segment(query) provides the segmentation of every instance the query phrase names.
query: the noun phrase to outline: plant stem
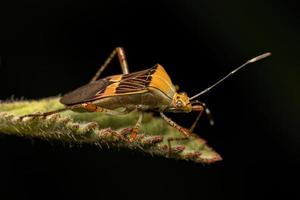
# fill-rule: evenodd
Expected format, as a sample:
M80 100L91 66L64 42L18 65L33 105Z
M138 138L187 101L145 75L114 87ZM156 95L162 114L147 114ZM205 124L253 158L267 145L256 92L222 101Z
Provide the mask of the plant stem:
M77 113L72 111L68 111L57 114L50 115L46 117L31 117L19 118L22 115L38 112L45 112L54 110L64 107L59 102L57 97L53 97L34 101L22 101L0 102L0 132L4 134L13 135L17 135L22 137L41 138L47 140L59 140L63 142L86 143L97 145L107 145L113 148L115 147L128 148L135 150L143 151L150 154L155 155L178 159L189 160L200 163L211 163L223 159L212 148L208 147L205 141L195 134L185 140L177 141L173 141L171 145L171 152L169 152L167 139L171 137L183 137L178 131L168 125L160 118L152 116L150 113L146 113L142 123L141 132L134 141L129 141L131 128L138 119L137 113L132 113L120 116L111 116L100 113Z

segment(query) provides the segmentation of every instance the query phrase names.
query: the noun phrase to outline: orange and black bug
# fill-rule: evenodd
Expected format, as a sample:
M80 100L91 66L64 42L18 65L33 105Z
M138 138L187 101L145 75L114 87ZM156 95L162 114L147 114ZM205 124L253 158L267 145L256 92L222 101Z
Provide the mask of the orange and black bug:
M178 93L169 76L163 67L159 64L149 69L144 70L132 73L129 72L124 50L119 47L113 51L88 84L66 94L60 98L60 102L65 105L65 108L49 112L38 114L30 114L21 117L38 116L44 116L67 110L71 110L79 112L85 111L92 112L100 112L112 115L119 115L128 113L135 110L139 113L139 117L131 132L131 140L134 140L140 128L143 116L143 112L148 111L154 111L159 112L161 117L171 126L175 128L183 134L185 138L189 137L202 113L205 112L210 117L210 113L205 104L195 99L205 93L236 72L248 64L255 62L270 55L270 53L266 53L249 60L245 63L231 72L211 86L190 98L186 93ZM183 128L165 115L164 112L179 112L188 113L194 111L200 113L190 129ZM121 67L123 73L119 75L113 75L102 79L98 79L101 74L115 56L118 56ZM170 149L170 141L179 139L181 138L169 138L168 140ZM213 122L210 118L211 124Z

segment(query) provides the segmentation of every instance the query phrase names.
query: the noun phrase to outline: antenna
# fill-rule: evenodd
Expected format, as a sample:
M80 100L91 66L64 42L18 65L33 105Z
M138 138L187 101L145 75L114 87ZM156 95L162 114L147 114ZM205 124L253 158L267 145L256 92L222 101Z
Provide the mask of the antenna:
M249 60L243 64L232 71L228 74L212 85L199 93L191 97L190 100L192 100L198 97L207 92L225 80L238 71L247 65L251 63L253 63L260 60L265 58L271 55L271 53L269 52L262 54Z

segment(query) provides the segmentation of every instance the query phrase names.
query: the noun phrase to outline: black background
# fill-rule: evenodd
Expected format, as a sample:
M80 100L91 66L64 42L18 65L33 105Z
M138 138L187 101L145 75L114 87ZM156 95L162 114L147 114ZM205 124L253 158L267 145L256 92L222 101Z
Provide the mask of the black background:
M199 165L187 162L163 159L125 150L117 151L88 146L74 147L55 142L50 142L0 135L0 199L105 199L109 198L136 199L266 199L272 197L295 198L298 194L300 138L298 129L299 103L299 36L300 32L298 4L288 1L260 0L198 1L100 1L95 2L83 1L39 1L27 0L1 3L1 28L0 99L9 99L12 95L16 98L34 99L62 94L88 82L109 53L117 46L123 46L127 54L130 71L136 71L151 67L157 63L163 64L174 82L191 96L200 91L251 57L269 51L273 53L272 57L254 64L243 70L210 92L202 96L200 100L207 103L213 114L216 125L209 128L207 119L203 118L196 131L217 151L223 156L223 161L210 165ZM195 116L191 114L171 115L178 123L189 126ZM104 74L108 75L121 72L115 63Z

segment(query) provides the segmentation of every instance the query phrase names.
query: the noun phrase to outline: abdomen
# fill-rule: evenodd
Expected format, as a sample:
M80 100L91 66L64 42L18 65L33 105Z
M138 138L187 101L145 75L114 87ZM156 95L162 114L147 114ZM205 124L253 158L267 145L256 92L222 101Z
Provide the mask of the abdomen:
M119 95L107 97L102 98L93 102L95 104L101 107L114 110L115 109L122 108L126 108L128 112L129 111L133 110L138 107L142 110L146 111L149 110L159 110L171 104L171 99L158 90L154 88L149 88L149 91L144 93L133 94Z

